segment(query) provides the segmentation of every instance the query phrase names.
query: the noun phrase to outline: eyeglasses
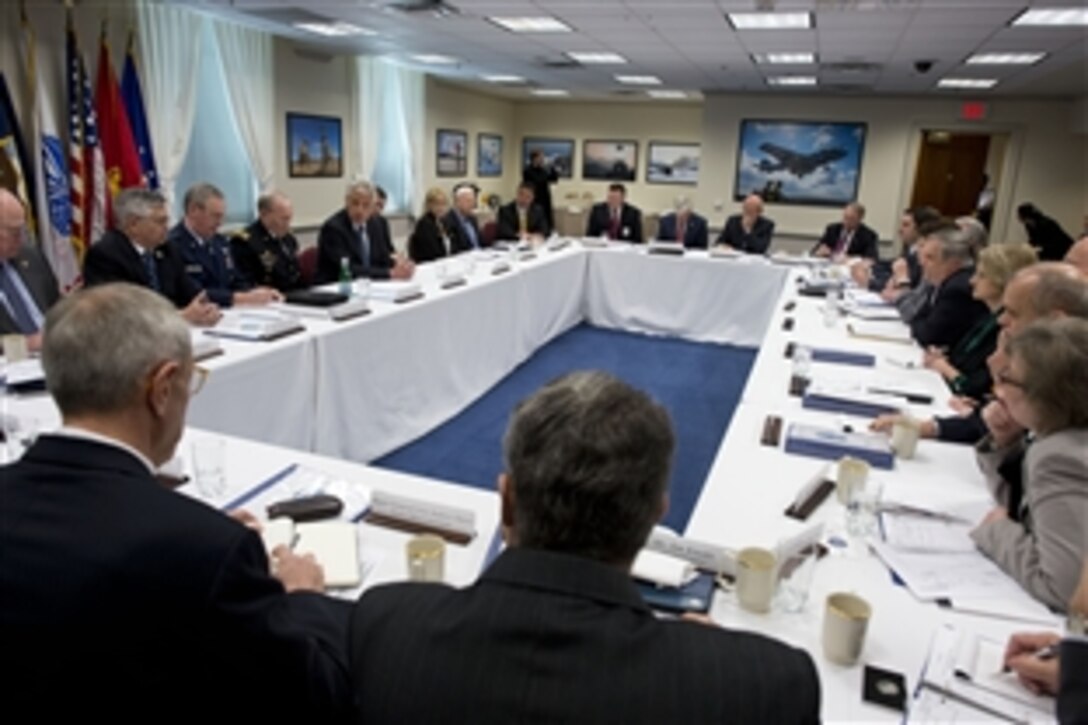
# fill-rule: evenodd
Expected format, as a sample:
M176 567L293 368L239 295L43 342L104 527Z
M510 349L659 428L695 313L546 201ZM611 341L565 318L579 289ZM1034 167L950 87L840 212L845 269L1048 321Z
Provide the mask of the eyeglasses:
M1024 382L1016 380L1008 376L1008 369L1000 371L997 375L996 380L998 384L1024 390L1026 386Z
M195 396L202 390L210 372L207 368L195 364L189 383L188 392L190 397Z

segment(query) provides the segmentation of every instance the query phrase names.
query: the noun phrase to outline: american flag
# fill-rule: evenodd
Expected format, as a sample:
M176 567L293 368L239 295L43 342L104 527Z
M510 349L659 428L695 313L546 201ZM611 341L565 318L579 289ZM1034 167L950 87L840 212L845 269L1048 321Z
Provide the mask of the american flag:
M106 208L106 185L104 161L98 137L97 118L88 76L79 50L75 32L69 16L66 53L66 71L68 89L69 161L72 214L72 242L81 260L89 244L101 237L105 230Z

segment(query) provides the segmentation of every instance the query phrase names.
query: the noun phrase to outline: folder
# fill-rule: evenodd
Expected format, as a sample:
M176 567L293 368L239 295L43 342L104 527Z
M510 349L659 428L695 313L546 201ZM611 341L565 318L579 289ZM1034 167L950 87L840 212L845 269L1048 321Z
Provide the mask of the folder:
M846 433L835 429L795 423L788 428L784 450L788 453L826 460L837 460L845 456L851 456L866 461L875 468L889 470L894 467L894 454L886 437L882 435L852 432Z
M682 587L659 587L651 583L635 582L643 599L651 608L672 613L684 613L688 612L705 613L709 610L712 601L715 579L713 575L704 573L699 575L689 583Z
M827 348L811 348L811 357L813 362L819 362L831 364L839 364L863 367L875 367L876 359L874 355Z

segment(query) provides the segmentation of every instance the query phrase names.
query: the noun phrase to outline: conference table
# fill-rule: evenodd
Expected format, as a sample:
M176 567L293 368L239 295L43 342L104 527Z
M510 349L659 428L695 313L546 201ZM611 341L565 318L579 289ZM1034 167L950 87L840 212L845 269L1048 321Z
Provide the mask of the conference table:
M861 701L862 666L839 667L823 657L820 639L824 597L832 591L855 591L871 603L874 612L861 661L903 673L912 689L925 662L931 633L949 622L994 638L1043 625L970 615L918 600L897 582L863 539L845 533L845 508L831 496L805 524L783 515L800 487L826 464L759 442L766 415L776 414L788 423L842 424L861 431L869 420L806 410L788 388L793 365L785 353L787 343L816 344L874 354L876 366L858 374L930 391L933 404L910 406L915 416L946 414L947 388L936 374L920 367L921 352L915 345L856 338L848 333L846 317L824 315L822 300L798 295L797 283L809 269L760 257L716 258L697 250L680 256L649 254L646 247L570 243L554 249L483 251L418 267L416 277L424 297L400 304L371 299L369 315L343 322L303 317L306 331L271 342L223 341L223 354L204 363L211 371L205 389L192 401L181 456L187 458L191 441L214 435L225 439L231 490L208 503L221 506L240 490L268 479L288 464L306 465L373 490L383 489L466 508L477 518L477 535L469 546L451 552L447 580L457 586L471 582L497 551L498 503L495 493L397 473L363 465L431 431L471 404L547 342L579 323L698 341L758 347L758 356L683 536L735 551L748 546L771 547L814 523L824 523L826 534L844 543L816 564L809 600L799 613L750 614L739 607L733 592L717 591L710 615L722 625L765 633L811 652L822 679L824 721L899 721L901 714ZM923 440L913 461L899 460L892 471L873 471L873 480L903 482L936 477L975 492L984 486L970 447ZM363 524L363 548L375 551L363 586L405 578L404 534ZM7 396L4 411L30 418L43 430L57 423L46 398Z

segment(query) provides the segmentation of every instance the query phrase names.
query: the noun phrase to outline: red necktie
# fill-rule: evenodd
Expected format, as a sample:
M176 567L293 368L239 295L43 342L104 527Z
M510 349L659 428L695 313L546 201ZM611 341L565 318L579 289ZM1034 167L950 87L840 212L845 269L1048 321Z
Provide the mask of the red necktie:
M841 236L835 249L835 254L841 254L845 251L850 238L850 233L844 229Z
M617 211L613 210L610 224L609 235L610 239L619 239L620 235L620 215Z
M686 221L677 224L676 233L676 241L682 242L685 237L686 225Z

